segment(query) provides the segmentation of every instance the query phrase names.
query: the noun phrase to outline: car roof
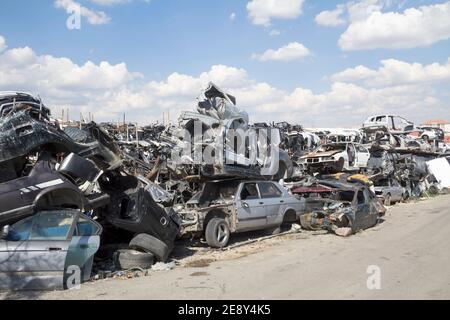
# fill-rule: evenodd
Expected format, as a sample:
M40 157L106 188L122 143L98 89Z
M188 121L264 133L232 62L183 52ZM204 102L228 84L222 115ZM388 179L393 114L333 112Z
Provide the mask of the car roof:
M8 97L17 96L25 96L30 97L37 101L41 100L37 97L29 93L17 91L0 91L0 99Z

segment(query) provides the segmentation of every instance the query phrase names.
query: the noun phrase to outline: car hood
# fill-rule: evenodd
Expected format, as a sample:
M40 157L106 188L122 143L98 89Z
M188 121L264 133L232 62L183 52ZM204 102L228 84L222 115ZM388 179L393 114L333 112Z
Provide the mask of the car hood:
M342 152L342 150L335 150L331 151L320 151L312 152L307 155L301 158L305 158L322 157L332 156L334 155Z

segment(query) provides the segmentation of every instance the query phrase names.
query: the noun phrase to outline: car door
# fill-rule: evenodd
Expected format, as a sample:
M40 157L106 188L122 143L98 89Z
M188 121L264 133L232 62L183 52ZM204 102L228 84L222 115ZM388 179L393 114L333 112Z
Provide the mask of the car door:
M63 288L64 272L67 253L75 226L76 216L73 211L42 211L33 216L19 222L12 226L10 232L4 241L0 241L0 287L10 289L36 289Z
M266 212L265 201L261 199L257 183L255 182L249 182L247 183L243 183L239 189L238 193L237 202L237 219L238 217L237 230L238 232L258 229L263 228L266 224Z
M369 189L360 189L355 193L356 209L355 220L356 230L361 229L365 229L374 226L377 222L378 218L378 214L374 202L374 196L370 194Z
M75 229L68 250L65 266L65 270L69 270L69 268L75 266L80 269L81 281L87 281L90 279L94 256L100 246L100 236L102 231L102 227L94 221L86 216L81 214L77 220ZM65 279L71 275L70 272L65 272ZM68 283L65 280L64 283Z
M399 184L397 180L393 179L390 181L390 185L392 200L395 201L401 201L403 198L403 187Z
M282 221L283 217L284 210L286 206L285 201L283 197L283 193L274 183L270 182L258 182L258 186L260 191L261 197L263 201L265 206L266 216L266 226L280 225Z
M370 153L368 150L368 149L361 145L355 145L356 149L357 166L360 168L365 168L368 166L368 162L370 157Z
M346 150L348 158L348 166L344 169L350 170L355 168L356 166L357 168L357 151L354 144L352 143L347 143L346 148Z

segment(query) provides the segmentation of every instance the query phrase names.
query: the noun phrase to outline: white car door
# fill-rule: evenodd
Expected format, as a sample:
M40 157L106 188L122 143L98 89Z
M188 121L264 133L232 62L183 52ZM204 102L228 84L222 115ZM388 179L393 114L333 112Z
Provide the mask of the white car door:
M357 166L360 168L365 168L367 167L370 156L370 153L368 149L361 145L356 144L356 150Z

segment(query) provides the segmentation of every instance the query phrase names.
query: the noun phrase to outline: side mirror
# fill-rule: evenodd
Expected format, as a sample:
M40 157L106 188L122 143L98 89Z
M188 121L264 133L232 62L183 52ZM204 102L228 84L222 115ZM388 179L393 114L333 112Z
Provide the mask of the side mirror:
M0 233L0 239L3 239L7 237L9 233L10 227L9 225L4 225Z
M249 206L248 203L247 203L243 201L241 203L242 207L246 209L250 207Z

